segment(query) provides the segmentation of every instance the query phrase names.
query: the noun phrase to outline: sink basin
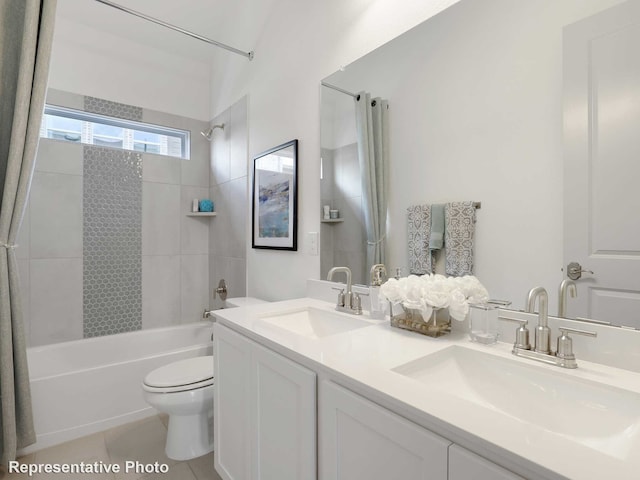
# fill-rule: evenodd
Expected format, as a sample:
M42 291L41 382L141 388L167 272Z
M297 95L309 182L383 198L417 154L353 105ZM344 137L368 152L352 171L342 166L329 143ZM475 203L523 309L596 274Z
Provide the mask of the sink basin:
M264 324L302 336L312 338L320 338L372 325L370 323L362 319L345 314L344 315L319 309L312 307L305 307L299 309L284 311L286 312L272 313L260 317L260 321Z
M640 436L640 394L587 380L559 371L555 371L459 346L452 346L391 369L395 372L440 391L444 395L452 395L480 406L573 440L587 446L616 457L625 458L631 453L629 449L636 445Z

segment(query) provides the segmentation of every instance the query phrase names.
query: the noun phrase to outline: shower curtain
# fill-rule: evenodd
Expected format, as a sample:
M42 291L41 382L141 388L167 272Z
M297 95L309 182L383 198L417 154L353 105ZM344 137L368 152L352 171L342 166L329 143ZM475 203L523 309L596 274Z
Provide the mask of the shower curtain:
M358 157L362 179L362 199L367 241L367 272L375 264L385 263L385 239L387 207L386 171L388 160L388 102L379 98L371 99L370 94L362 92L355 97L356 111L356 125Z
M15 242L22 220L32 178L45 99L55 13L56 0L1 0L0 5L0 220L0 463L5 465L15 458L17 450L35 442L36 438L33 424L22 307L15 249Z

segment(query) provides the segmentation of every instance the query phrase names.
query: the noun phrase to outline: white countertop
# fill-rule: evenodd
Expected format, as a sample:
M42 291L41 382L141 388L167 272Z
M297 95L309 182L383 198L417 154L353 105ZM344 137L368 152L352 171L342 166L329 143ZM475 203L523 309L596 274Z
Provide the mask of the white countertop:
M378 403L448 439L526 477L583 479L640 479L640 416L635 426L629 426L606 438L586 438L568 434L560 434L524 421L513 415L449 393L435 385L422 384L390 369L455 345L525 364L532 368L542 369L560 376L565 375L588 382L597 382L606 389L617 388L638 394L638 412L640 412L640 374L581 360L577 370L568 370L512 356L510 344L500 343L486 346L470 342L466 335L453 333L439 338L432 338L391 327L387 321L371 320L366 315L359 317L370 322L369 326L317 339L309 338L276 328L270 328L261 318L267 314L308 307L334 312L332 303L307 298L215 311L219 322L318 372L332 376L339 382Z

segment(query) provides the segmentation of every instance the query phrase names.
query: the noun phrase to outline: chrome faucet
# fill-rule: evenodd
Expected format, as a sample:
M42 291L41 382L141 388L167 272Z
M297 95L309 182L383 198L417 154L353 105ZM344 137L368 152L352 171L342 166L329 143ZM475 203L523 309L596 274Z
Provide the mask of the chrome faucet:
M559 289L559 294L558 298L559 302L558 311L558 317L566 318L567 302L567 293L568 291L572 298L577 297L577 289L576 285L574 281L570 279L564 279L561 283Z
M548 325L548 295L544 287L535 287L529 292L525 312L534 313L537 299L539 308L538 319L538 325L535 331L535 345L532 351L529 342L529 333L527 327L528 320L502 316L498 319L519 323L521 325L516 332L516 341L513 347L512 353L518 356L566 368L576 368L577 364L572 348L572 340L568 334L573 333L587 336L596 337L596 332L582 330L565 327L558 327L561 333L557 340L557 352L550 351L550 329ZM571 287L570 283L561 282L565 289Z
M535 330L535 337L534 351L539 353L548 354L550 353L550 330L548 326L548 295L546 291L543 287L536 287L531 289L528 295L526 312L534 314L536 299L538 299L538 325Z
M352 288L352 277L351 270L347 267L332 267L327 274L327 280L332 281L334 274L341 272L345 273L346 277L346 292L343 291L345 289L339 289L340 290L336 307L336 310L345 311L349 313L356 314L358 315L363 313L362 310L360 295L358 294L353 295Z

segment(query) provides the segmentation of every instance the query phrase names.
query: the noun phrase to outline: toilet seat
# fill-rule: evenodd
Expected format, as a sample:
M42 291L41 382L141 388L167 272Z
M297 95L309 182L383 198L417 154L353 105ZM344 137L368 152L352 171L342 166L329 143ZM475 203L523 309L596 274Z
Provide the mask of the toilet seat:
M201 356L177 361L154 370L147 375L144 380L142 386L145 391L159 393L169 393L187 391L205 387L213 385L213 356Z

